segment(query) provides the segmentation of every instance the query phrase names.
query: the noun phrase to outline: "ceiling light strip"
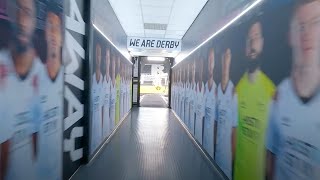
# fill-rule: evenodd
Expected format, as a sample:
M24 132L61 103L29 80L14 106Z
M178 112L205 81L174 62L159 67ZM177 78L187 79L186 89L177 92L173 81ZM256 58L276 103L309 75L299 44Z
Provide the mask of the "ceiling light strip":
M250 11L252 9L263 1L264 0L257 0L249 6L243 11L230 21L220 29L217 31L207 39L199 45L189 53L188 53L186 57L183 58L175 64L172 68L179 64L181 62L197 50L213 38L230 26L232 24L242 17L244 15Z
M107 40L111 45L112 43L112 46L118 50L131 64L133 64L129 58L123 53L122 52L108 37L94 24L92 22L93 27Z
M147 60L148 59L150 61L165 61L165 58L164 57L160 57L148 56Z

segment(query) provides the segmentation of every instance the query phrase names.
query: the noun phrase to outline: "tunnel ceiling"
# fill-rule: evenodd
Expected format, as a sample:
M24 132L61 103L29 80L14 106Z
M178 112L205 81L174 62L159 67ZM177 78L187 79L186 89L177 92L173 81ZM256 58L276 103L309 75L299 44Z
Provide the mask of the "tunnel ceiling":
M139 49L129 53L133 56L156 56L173 57L180 61L184 59L190 52L234 18L252 3L259 0L177 0L108 0L112 7L119 21L127 36L154 38L181 39L182 41L182 51L178 52L163 50L147 50Z
M209 0L109 0L110 3L122 26L127 35L128 36L157 38L178 39L182 39L184 35L207 2ZM174 57L179 53L175 52L165 52L158 50L146 50L135 53L142 56L150 55L148 56L161 56Z
M197 16L205 4L206 4L207 0L109 0L109 1L126 33L128 36L147 37L162 38L181 39Z

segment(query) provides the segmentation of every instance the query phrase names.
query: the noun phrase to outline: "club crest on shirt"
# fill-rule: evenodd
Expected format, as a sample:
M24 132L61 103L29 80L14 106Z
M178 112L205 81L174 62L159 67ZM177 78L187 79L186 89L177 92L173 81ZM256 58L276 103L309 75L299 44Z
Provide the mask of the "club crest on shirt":
M266 103L264 101L260 100L257 102L257 106L260 111L264 112L266 109Z
M47 101L47 97L48 96L45 95L41 96L40 101L42 103L46 103Z
M246 103L244 101L240 101L239 106L244 109L248 108L247 107Z
M287 117L282 117L281 120L281 125L288 127L292 126L290 125L291 121L288 117Z

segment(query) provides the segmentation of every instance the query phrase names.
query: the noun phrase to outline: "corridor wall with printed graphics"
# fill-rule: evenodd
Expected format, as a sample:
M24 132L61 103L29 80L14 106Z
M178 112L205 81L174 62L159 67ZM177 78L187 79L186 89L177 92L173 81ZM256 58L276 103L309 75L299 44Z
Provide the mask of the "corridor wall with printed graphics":
M229 179L241 180L246 179L254 179L258 180L267 179L308 179L313 180L320 179L320 144L318 140L320 136L320 122L319 118L320 94L320 0L295 0L277 1L265 1L209 41L173 68L172 85L172 108L180 118L198 142L212 158Z
M63 179L69 179L80 166L87 161L88 151L88 123L89 113L88 97L89 92L88 88L89 84L89 79L88 75L89 67L88 59L89 54L87 48L89 39L88 34L88 24L90 15L89 6L90 2L85 0L69 0L64 2L65 8L65 31L64 29L65 38L63 52L63 60L65 65L64 94L64 127L63 160Z
M93 40L91 49L92 55L90 63L91 73L91 79L90 102L91 106L90 119L90 155L93 155L97 149L112 132L131 108L132 70L132 64L98 31L94 28L93 33Z
M64 40L64 35L63 0L52 1L42 0L0 0L0 59L0 117L1 121L0 130L0 179L10 180L25 179L33 179L37 180L50 179L62 179L62 175L63 103L64 71L64 67L62 63L62 48Z

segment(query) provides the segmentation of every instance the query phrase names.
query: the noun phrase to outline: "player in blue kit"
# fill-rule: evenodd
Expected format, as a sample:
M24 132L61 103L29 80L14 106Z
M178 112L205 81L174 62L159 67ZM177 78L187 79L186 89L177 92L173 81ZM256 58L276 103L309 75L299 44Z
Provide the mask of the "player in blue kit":
M290 26L290 44L292 48L293 57L292 62L292 68L290 76L282 81L277 88L277 92L274 98L270 114L270 118L267 133L267 139L266 146L268 151L267 156L267 179L284 180L282 179L299 180L316 180L320 179L320 113L319 109L320 105L320 0L301 0L296 4Z

